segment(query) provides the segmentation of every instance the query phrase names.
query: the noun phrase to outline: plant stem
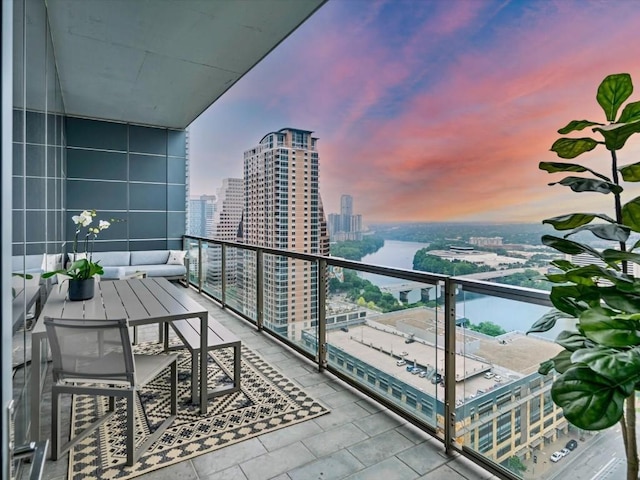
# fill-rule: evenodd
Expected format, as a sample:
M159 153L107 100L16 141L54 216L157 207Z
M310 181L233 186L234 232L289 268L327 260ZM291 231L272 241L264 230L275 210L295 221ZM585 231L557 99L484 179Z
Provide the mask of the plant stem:
M622 216L621 195L618 193L614 193L615 211L615 218L617 224L622 224ZM615 150L611 150L612 164L612 179L614 184L619 185L619 178L617 166L617 155ZM626 242L620 241L619 244L621 252L626 252ZM627 262L622 260L622 269L623 273L627 274Z
M636 422L635 399L635 390L626 400L626 436L627 470L627 480L638 480L639 467L636 434Z

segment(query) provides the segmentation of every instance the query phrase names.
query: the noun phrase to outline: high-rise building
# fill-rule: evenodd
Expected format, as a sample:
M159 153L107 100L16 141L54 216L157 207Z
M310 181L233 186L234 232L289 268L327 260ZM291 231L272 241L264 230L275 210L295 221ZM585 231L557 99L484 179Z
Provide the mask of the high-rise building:
M329 255L326 222L319 191L317 138L313 137L311 131L286 128L264 135L258 146L244 152L244 206L242 226L243 241L249 244L304 253ZM264 292L263 319L264 324L278 333L293 338L300 338L302 330L317 325L317 265L307 261L279 257L274 255L264 255L263 262ZM250 309L255 306L255 254L245 259L243 267L245 300L244 304Z
M238 229L242 218L244 191L242 178L226 178L222 180L222 185L217 190L217 200L212 222L212 230L210 238L218 240L237 241ZM204 272L205 283L214 288L221 288L222 254L223 250L221 246L208 245L202 261L207 267ZM225 254L225 268L228 285L237 283L240 258L236 249L228 247Z
M359 214L353 214L353 197L350 195L342 194L340 202L340 214L330 214L328 223L330 236L331 241L362 240L363 231L362 224L362 216Z
M216 208L216 196L212 195L202 195L198 197L193 197L189 199L188 224L188 233L191 235L212 238L214 230L214 216Z
M213 222L213 238L220 240L236 241L237 237L238 227L242 219L242 214L244 203L244 190L242 178L226 178L222 180L222 185L217 191L217 207L214 213Z

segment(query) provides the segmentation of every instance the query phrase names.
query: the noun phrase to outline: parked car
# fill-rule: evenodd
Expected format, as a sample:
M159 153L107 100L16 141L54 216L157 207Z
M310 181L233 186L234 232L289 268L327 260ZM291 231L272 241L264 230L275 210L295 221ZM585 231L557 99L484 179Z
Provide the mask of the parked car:
M573 439L566 443L566 449L572 451L576 449L578 445L578 442L575 440Z
M492 372L487 372L484 374L484 378L489 379L493 378L495 374Z
M406 371L411 372L412 372L412 371L415 367L412 365L407 365L406 370Z
M563 455L560 451L556 451L550 456L550 460L553 462L558 462L563 456Z
M502 379L499 375L495 375L494 377L494 381L499 383L500 381L501 383Z
M422 370L421 369L416 367L417 368L415 368L410 372L414 375L416 375L422 372Z
M340 328L340 330L345 332L349 332L349 331L348 327L344 326Z
M425 378L427 375L428 374L424 371L422 371L418 374L420 378Z
M441 374L437 373L435 373L431 379L431 383L434 384L440 383L442 381L443 377Z
M563 457L568 455L570 452L570 450L566 448L564 448L559 452L561 453Z
M404 360L398 360L396 363L397 366L402 366L406 365L406 361Z

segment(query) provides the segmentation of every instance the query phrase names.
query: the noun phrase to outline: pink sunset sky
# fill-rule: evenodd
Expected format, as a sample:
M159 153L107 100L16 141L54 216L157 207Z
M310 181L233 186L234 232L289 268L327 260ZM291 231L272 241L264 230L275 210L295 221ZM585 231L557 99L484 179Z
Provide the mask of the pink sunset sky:
M365 223L409 221L422 222L470 221L539 223L542 219L575 211L596 211L611 214L611 197L593 193L575 194L565 187L546 185L563 177L538 171L538 162L560 160L548 149L559 136L556 131L575 118L606 122L595 98L597 87L607 74L629 72L637 87L630 101L640 101L640 2L636 0L330 0L190 126L190 195L214 194L224 177L242 177L243 152L257 145L265 134L287 127L312 130L319 139L320 189L326 213L339 212L340 194L353 195L355 212L363 215ZM610 175L609 153L601 147L575 161ZM618 158L621 165L640 161L640 135L631 138ZM640 195L638 184L628 184L625 200ZM586 129L578 135L599 137Z

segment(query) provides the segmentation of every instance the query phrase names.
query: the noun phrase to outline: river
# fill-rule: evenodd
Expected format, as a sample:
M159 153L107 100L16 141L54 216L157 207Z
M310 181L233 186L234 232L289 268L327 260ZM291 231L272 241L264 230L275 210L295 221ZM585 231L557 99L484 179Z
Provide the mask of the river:
M515 330L526 332L532 324L550 309L547 307L489 296L484 296L473 300L458 302L456 306L457 317L467 317L471 323L476 324L489 321L501 326L506 332ZM363 263L406 269L413 269L413 257L419 249L427 247L426 243L385 240L385 245L379 250L362 258ZM362 276L378 286L386 286L406 282L402 280L384 276L369 274L363 274ZM539 334L546 338L554 339L561 330L570 328L571 321L559 322L552 330ZM419 291L410 293L409 301L419 301Z

